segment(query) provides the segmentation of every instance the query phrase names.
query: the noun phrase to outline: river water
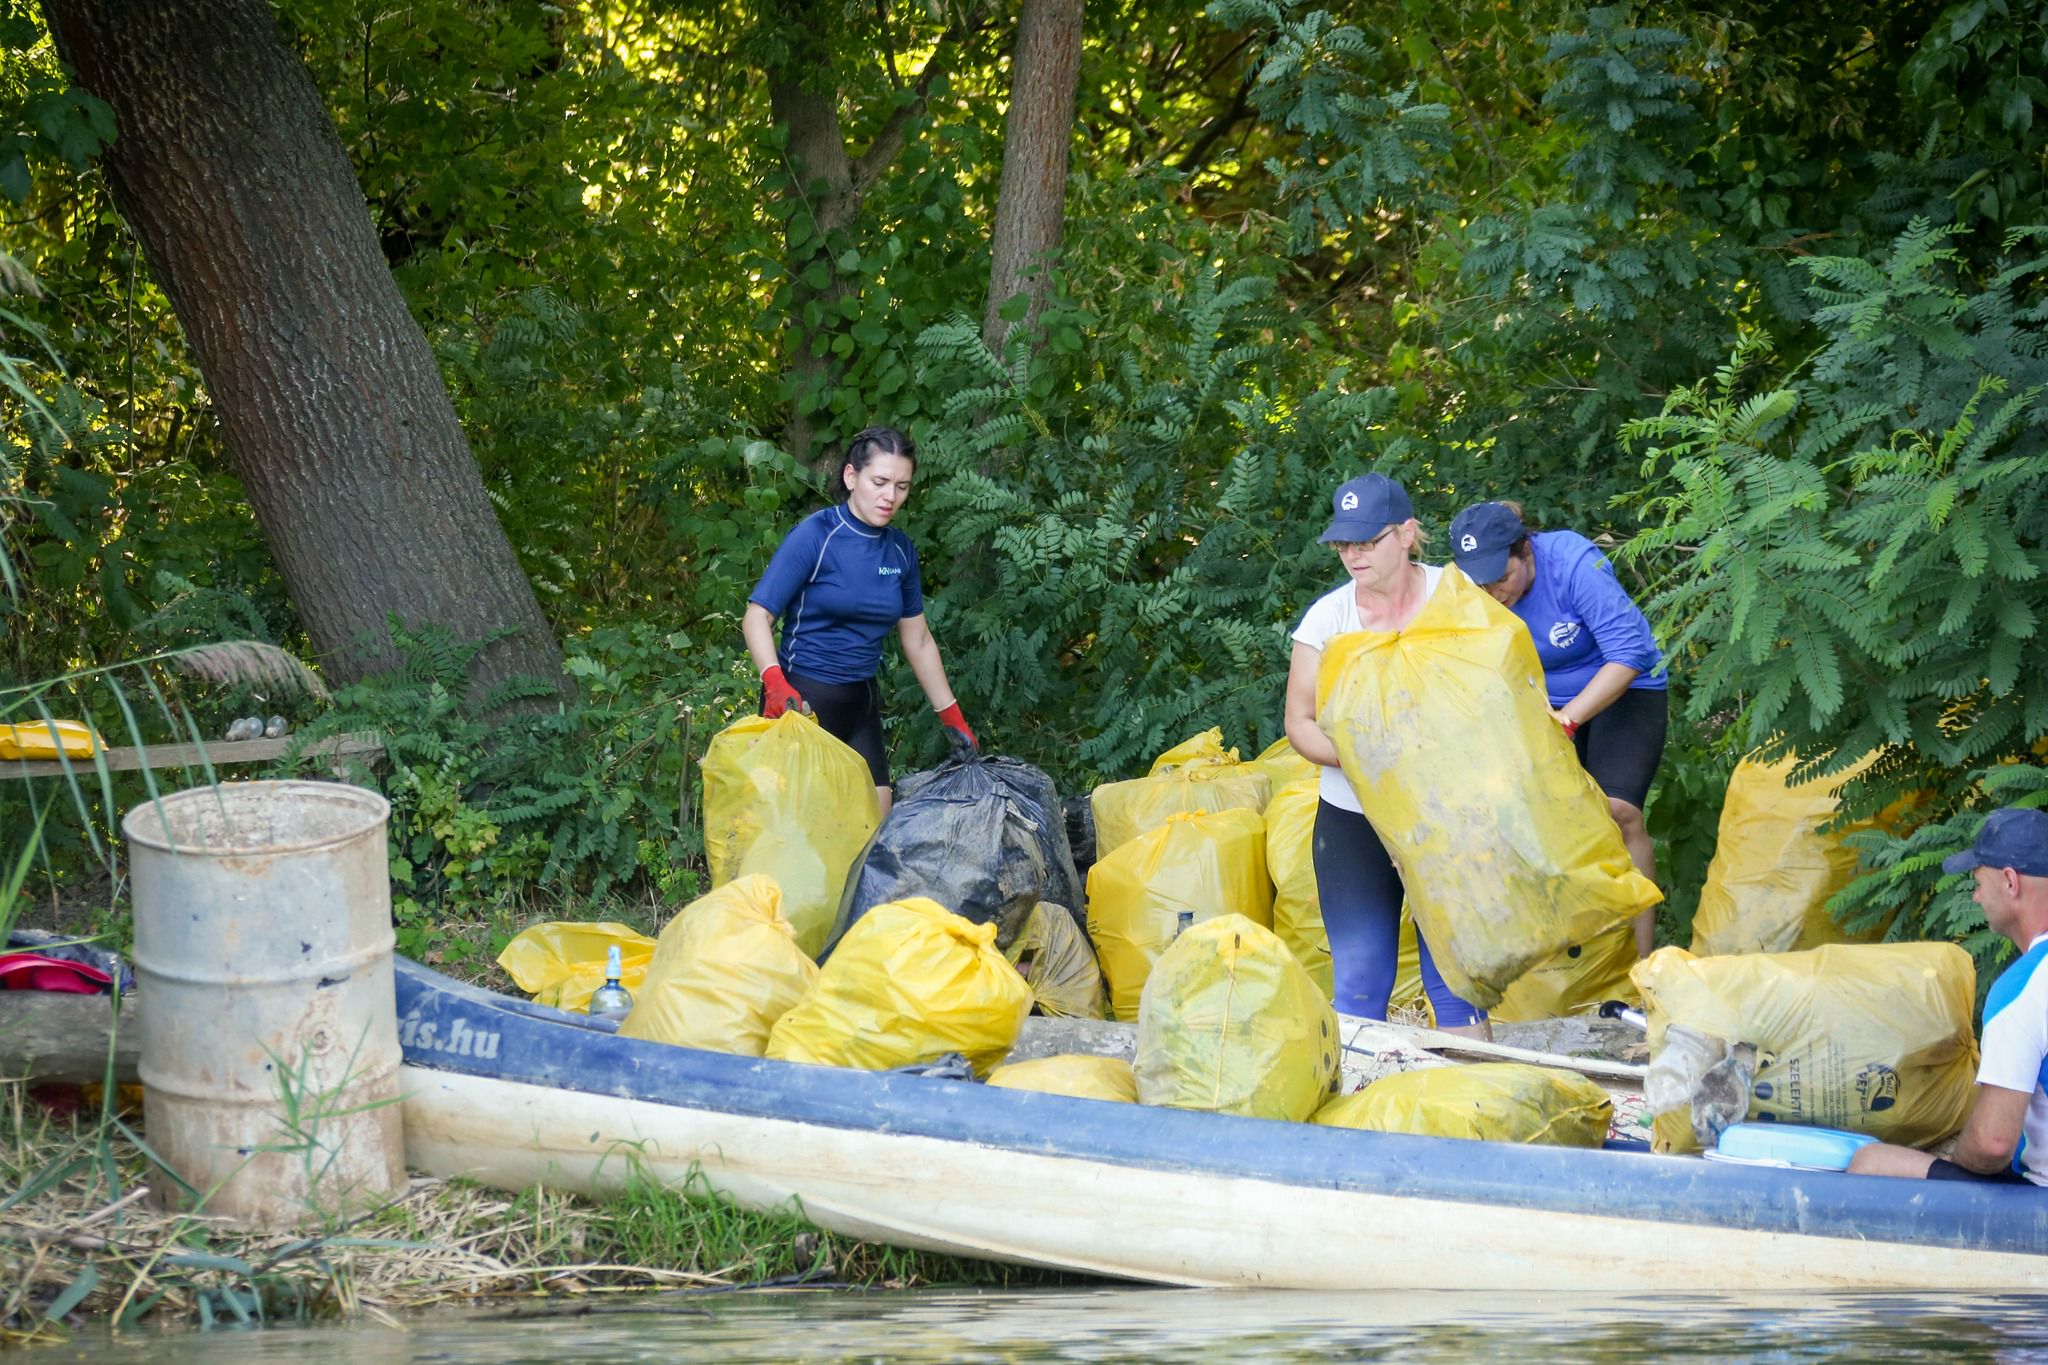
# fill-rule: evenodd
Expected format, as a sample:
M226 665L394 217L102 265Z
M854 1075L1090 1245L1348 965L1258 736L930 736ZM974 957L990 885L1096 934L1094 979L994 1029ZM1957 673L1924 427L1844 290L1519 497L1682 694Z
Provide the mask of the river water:
M576 1302L552 1301L420 1315L391 1327L366 1325L108 1337L100 1334L23 1356L38 1363L143 1359L186 1365L556 1365L560 1362L952 1362L1118 1361L1139 1358L1255 1363L1347 1360L1592 1362L1678 1359L1728 1361L2048 1361L2048 1295L1569 1296L1511 1297L1481 1292L1324 1293L1107 1288L1090 1290L645 1295Z

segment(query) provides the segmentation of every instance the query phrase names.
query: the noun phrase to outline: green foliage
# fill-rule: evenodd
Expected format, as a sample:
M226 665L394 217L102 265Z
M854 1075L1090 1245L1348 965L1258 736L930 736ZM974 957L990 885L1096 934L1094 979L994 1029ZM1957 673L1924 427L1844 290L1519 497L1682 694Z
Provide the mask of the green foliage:
M1672 625L1672 650L1692 667L1691 713L1739 707L1745 741L1773 754L1794 749L1815 769L1837 769L1875 750L1884 758L1844 792L1845 811L1866 815L1912 792L1927 823L1914 833L1859 835L1876 871L1839 903L1874 922L1888 903L1911 908L1894 932L1947 936L1976 922L1938 875L1938 851L1951 851L1993 794L2024 782L2003 765L2029 762L2048 727L2048 656L2038 624L2048 606L2047 461L2042 458L2048 347L2036 288L2045 258L2023 252L1975 283L1959 273L1953 232L1915 222L1881 259L1821 258L1808 262L1824 343L1807 364L1769 375L1770 347L1749 338L1709 382L1674 391L1660 415L1630 424L1624 435L1644 449L1645 513L1655 523L1625 551L1627 558L1661 567L1653 608ZM2047 233L2032 228L2009 235L2007 249L2030 248Z
M691 759L751 692L751 679L731 653L691 659L687 641L646 626L601 629L567 644L567 668L579 685L576 704L562 703L543 680L513 683L489 696L470 696L467 663L480 645L457 642L436 629L413 631L393 622L393 645L405 662L402 670L336 692L332 710L299 733L303 744L354 731L375 731L385 745L380 770L359 773L361 780L382 787L392 804L392 870L402 951L420 954L452 944L459 955L474 945L444 933L447 920L477 918L514 903L532 886L599 896L639 884L644 874L673 894L695 889L686 869L703 851L690 792Z

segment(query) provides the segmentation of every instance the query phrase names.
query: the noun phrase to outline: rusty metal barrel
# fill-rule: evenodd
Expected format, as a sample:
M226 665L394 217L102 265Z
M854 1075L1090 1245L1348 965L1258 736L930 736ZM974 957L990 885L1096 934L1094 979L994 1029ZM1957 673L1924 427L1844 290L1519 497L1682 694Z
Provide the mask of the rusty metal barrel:
M151 1147L187 1187L159 1176L161 1200L258 1227L292 1229L341 1217L381 1201L404 1184L386 829L389 805L374 792L338 783L257 780L188 790L143 803L122 821L131 851L145 1133Z

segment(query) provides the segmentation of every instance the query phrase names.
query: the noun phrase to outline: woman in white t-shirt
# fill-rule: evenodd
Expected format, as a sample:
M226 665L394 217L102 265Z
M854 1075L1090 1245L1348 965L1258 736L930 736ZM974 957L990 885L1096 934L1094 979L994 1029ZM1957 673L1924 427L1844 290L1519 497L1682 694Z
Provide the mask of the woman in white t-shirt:
M1442 569L1412 559L1423 538L1405 491L1394 480L1375 472L1346 482L1333 496L1334 517L1321 540L1332 546L1350 578L1310 606L1296 630L1285 699L1285 732L1296 751L1322 768L1320 797L1313 837L1313 855L1319 898L1332 956L1337 1010L1372 1019L1384 1019L1396 974L1402 886L1398 872L1340 767L1335 747L1316 721L1316 683L1323 649L1332 637L1347 632L1400 630L1413 620L1436 588ZM1428 943L1418 935L1422 978L1439 1028L1484 1037L1490 1033L1484 1012L1453 995L1437 971Z

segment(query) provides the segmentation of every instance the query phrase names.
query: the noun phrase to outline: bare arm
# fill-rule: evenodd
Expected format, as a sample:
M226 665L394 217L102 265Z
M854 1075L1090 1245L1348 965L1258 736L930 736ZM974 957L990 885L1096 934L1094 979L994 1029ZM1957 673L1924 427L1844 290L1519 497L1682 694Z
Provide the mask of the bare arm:
M1624 664L1610 662L1604 664L1573 699L1556 709L1555 714L1562 719L1567 718L1578 724L1585 723L1605 710L1626 693L1641 671Z
M906 660L934 711L941 711L956 701L941 660L940 653L924 615L903 618L899 623L899 637Z
M1316 681L1322 652L1296 640L1293 647L1284 700L1284 726L1287 737L1296 751L1311 762L1326 767L1340 767L1336 747L1316 724Z
M778 662L773 637L774 618L764 606L750 601L746 606L742 619L742 634L757 673L764 673Z
M2032 1094L1981 1083L1977 1088L1977 1097L1950 1160L1977 1173L1992 1174L2007 1169L2019 1143Z

